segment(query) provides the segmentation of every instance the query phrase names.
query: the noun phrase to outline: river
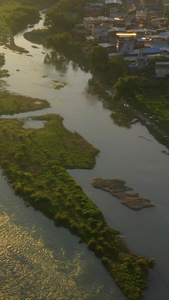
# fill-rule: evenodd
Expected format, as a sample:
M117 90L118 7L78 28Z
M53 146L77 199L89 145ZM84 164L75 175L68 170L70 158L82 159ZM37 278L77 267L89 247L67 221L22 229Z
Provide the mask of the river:
M42 111L24 113L12 116L22 119L34 115L40 115L46 113L56 113L64 116L64 126L73 131L77 131L94 146L100 149L95 166L92 170L67 170L71 175L82 187L87 195L93 200L103 213L108 225L120 230L122 235L130 250L148 258L155 258L156 265L149 275L149 288L142 294L145 300L158 300L168 299L169 293L169 237L168 233L169 223L169 161L168 150L155 139L143 125L136 119L130 127L118 126L111 117L113 110L106 108L96 96L92 96L87 93L87 83L91 73L86 73L70 62L65 62L61 66L50 64L44 64L44 58L50 51L39 45L35 45L25 40L22 33L15 35L15 43L29 51L29 54L19 54L1 46L1 52L5 53L6 62L5 69L9 70L10 76L6 80L6 89L12 92L38 98L47 99L50 103L51 107ZM0 295L1 300L25 299L90 300L125 300L123 296L101 264L100 260L83 244L79 244L77 237L69 233L66 229L55 227L52 221L30 207L26 207L22 199L14 195L13 191L7 183L4 177L1 173L0 178L0 227L1 247L0 276L1 280ZM133 211L120 204L118 200L100 190L94 189L91 185L91 181L94 177L113 178L119 178L126 181L126 185L131 187L142 196L150 199L155 207L138 211ZM66 83L63 88L55 89L56 81ZM42 21L34 27L39 29L42 25Z

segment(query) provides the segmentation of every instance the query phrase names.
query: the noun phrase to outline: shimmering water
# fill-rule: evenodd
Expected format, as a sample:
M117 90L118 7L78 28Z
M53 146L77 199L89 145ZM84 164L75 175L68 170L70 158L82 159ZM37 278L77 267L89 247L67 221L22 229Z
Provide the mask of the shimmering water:
M44 58L51 52L41 46L33 48L31 43L25 40L22 32L15 37L16 45L25 47L30 53L21 55L1 47L1 51L5 51L6 59L6 67L11 75L7 80L7 89L12 92L19 93L29 96L46 99L50 102L51 107L42 111L24 113L12 116L27 120L26 125L30 125L30 116L48 113L60 113L64 118L64 125L71 130L75 130L85 137L92 144L100 149L96 164L93 170L74 170L68 171L83 188L86 193L98 206L102 211L108 224L114 228L119 229L130 249L140 255L156 258L156 265L149 277L149 288L144 294L144 300L167 300L169 295L169 236L168 232L169 224L169 187L168 183L169 171L169 157L164 151L169 152L166 148L155 140L145 127L140 124L137 119L125 123L131 126L118 126L119 120L114 121L111 116L114 110L112 106L111 111L95 97L87 94L86 88L90 73L85 73L72 63L65 60L58 64L44 64ZM3 279L0 289L3 299L77 299L116 300L125 299L118 290L98 259L83 245L78 243L78 238L70 234L67 230L55 227L52 222L47 219L40 213L26 207L21 199L15 196L1 175L0 180L0 207L2 243L1 261L2 265L0 273ZM113 178L119 178L125 180L127 185L131 187L142 196L149 198L155 207L137 212L130 210L120 204L117 200L102 191L93 189L90 182L94 177ZM64 87L58 90L54 88L56 82L67 82Z
M109 276L93 253L89 252L86 246L78 243L78 238L63 228L58 228L54 226L53 222L45 218L41 213L36 211L30 207L26 208L22 200L18 197L14 195L12 190L8 185L4 178L0 173L0 269L0 299L3 300L23 300L28 299L32 300L43 299L51 299L68 300L73 299L77 300L86 299L106 299L113 299L114 297L123 300L124 298L114 284Z

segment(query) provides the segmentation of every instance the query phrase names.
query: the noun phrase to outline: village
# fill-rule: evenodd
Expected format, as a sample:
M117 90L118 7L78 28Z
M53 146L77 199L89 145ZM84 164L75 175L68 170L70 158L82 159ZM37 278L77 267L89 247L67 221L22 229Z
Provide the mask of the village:
M76 24L74 30L74 35L78 41L85 41L86 46L85 51L90 53L94 40L100 46L107 49L108 53L110 59L120 55L130 62L130 73L133 74L140 71L146 70L149 60L155 56L165 56L167 61L157 62L156 63L155 73L157 78L165 78L169 73L169 64L168 60L169 56L169 3L164 3L154 0L149 1L145 0L142 0L138 3L130 3L124 0L101 0L97 3L87 3L85 7L85 16L82 24ZM68 19L76 19L76 13L70 12L66 14Z

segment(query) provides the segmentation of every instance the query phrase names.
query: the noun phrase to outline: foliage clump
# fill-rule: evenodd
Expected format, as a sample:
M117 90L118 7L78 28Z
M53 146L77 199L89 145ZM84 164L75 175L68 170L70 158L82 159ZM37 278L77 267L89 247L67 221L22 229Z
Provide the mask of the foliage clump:
M6 15L6 22L9 26L11 29L12 33L16 33L20 30L26 28L27 24L32 23L36 23L39 19L39 11L38 7L30 6L22 6L18 5L15 9Z

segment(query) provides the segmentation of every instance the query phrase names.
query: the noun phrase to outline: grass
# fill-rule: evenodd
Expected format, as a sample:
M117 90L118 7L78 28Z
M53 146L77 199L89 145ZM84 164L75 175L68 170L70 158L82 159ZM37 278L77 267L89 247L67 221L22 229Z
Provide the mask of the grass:
M32 98L19 95L11 94L5 91L0 91L0 115L6 115L4 114L11 115L12 115L19 112L24 112L37 110L47 108L49 107L49 103L45 100L42 100L34 98L35 99Z
M142 97L137 99L139 107L141 106L141 110L148 113L149 117L152 117L153 115L152 121L155 122L158 120L158 126L168 134L169 134L169 96L167 95L157 95L155 92L153 96L148 96Z
M55 80L53 80L54 85L54 89L60 89L66 86L68 84L66 82L62 82Z

